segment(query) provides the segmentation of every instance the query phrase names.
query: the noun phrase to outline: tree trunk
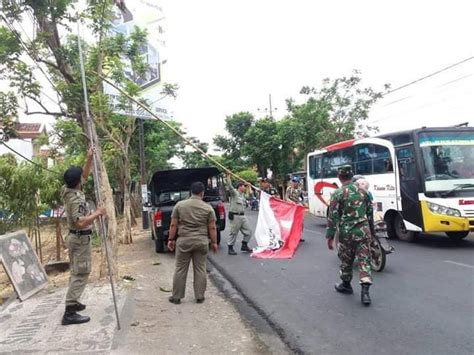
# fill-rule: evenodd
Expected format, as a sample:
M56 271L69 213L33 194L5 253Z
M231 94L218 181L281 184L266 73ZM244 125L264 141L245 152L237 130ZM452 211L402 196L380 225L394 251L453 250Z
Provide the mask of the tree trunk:
M131 184L130 165L130 161L127 155L124 155L123 160L123 169L124 179L123 188L124 200L123 223L123 235L122 240L124 244L129 244L133 243L131 226L132 228L131 203Z
M113 197L113 193L106 170L105 164L102 159L102 153L100 144L98 144L98 136L94 125L92 125L92 143L96 149L97 165L97 172L98 176L101 201L102 205L106 210L107 217L104 220L106 228L106 233L111 271L115 278L118 274L117 258L118 254L117 231L117 222ZM104 249L101 255L100 277L102 278L108 275L106 252ZM105 248L103 243L103 248Z

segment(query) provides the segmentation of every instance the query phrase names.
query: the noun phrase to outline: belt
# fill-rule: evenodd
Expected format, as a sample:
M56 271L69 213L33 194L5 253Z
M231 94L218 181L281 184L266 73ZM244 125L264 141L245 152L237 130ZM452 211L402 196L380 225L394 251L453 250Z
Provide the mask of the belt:
M86 235L90 235L92 234L92 230L69 230L70 233L81 236Z
M237 215L243 216L245 213L243 212L238 213L236 212L231 212L232 214Z

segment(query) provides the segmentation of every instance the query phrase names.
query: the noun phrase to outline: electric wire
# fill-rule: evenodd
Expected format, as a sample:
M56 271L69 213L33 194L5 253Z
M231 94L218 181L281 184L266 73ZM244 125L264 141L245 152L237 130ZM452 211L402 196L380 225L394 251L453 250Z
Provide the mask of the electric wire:
M26 157L14 149L12 148L4 142L2 141L0 141L0 143L4 145L4 146L15 154L19 156L28 162L42 169L57 175L59 175L61 174L57 172L49 169L41 165Z

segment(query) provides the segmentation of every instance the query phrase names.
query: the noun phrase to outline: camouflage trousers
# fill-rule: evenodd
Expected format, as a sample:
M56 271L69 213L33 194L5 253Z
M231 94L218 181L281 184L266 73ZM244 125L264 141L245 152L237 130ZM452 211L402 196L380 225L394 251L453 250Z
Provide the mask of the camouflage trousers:
M360 228L355 228L348 232L341 232L339 238L339 243L338 256L341 262L340 269L340 278L344 281L350 282L352 280L353 268L353 264L356 256L358 260L360 279L360 283L367 283L372 284L371 269L371 256L370 247L371 239L369 227L364 226Z
M70 268L70 279L69 286L66 297L66 305L73 305L78 303L86 287L91 270L91 244L89 235L80 236L73 234L69 234L66 238L66 244L69 250Z

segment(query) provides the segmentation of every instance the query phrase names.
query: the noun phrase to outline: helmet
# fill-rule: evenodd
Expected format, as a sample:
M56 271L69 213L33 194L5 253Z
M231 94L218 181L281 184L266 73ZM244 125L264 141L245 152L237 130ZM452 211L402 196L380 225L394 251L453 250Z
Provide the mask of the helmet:
M295 183L299 183L300 182L300 178L296 176L293 176L291 180L291 181Z

